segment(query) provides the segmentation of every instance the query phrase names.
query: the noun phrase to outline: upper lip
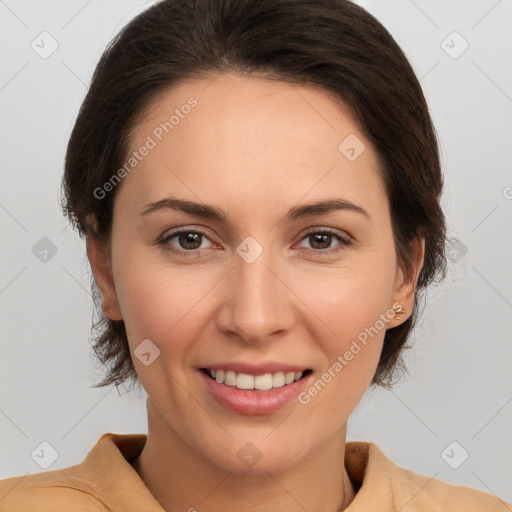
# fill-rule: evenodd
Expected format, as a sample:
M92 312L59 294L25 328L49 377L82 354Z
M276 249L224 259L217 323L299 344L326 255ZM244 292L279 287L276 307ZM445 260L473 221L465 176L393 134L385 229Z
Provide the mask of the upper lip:
M273 373L281 371L286 372L303 372L310 368L306 366L273 361L264 362L260 363L238 362L233 361L233 362L214 363L202 365L201 369L210 369L229 371L233 371L237 373L242 373L250 375L262 375L268 373Z

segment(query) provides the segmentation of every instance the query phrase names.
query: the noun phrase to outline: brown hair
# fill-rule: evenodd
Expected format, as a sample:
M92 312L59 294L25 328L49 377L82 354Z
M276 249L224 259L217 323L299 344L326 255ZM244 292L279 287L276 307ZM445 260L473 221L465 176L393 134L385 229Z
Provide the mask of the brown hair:
M418 280L414 310L405 322L386 331L382 353L372 384L390 387L399 367L405 371L401 353L418 316L418 295L438 276L446 276L445 238L446 234L445 219L439 202L443 185L436 135L421 87L406 57L389 32L366 10L347 0L163 0L136 16L109 44L96 67L90 87L81 107L68 144L63 179L63 211L80 234L96 236L108 251L115 191L99 199L94 192L110 179L126 159L130 134L138 118L159 94L190 78L205 78L206 74L233 71L243 74L257 73L269 79L317 86L344 102L377 152L389 201L397 258L403 269L410 273L412 262L412 245L421 230L425 237L425 258ZM130 354L124 322L110 320L102 314L98 287L91 275L94 301L99 316L93 324L95 354L109 372L97 387L138 380ZM88 222L89 215L97 221L96 227Z

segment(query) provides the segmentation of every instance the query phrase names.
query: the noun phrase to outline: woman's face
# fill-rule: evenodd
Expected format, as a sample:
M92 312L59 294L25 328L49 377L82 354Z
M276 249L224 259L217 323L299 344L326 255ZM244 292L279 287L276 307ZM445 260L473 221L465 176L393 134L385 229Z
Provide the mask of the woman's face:
M244 470L245 454L259 459L253 470L275 471L293 466L336 439L344 438L347 419L371 382L381 353L385 330L406 320L392 320L392 305L398 302L411 312L413 284L405 279L397 264L388 204L375 153L367 139L336 101L319 89L230 74L189 81L158 98L133 130L126 175L117 186L111 244L112 283L93 268L104 297L103 308L111 319L124 319L136 372L149 397L150 423L180 439L210 463L230 471ZM202 369L231 369L247 375L225 374L229 385L207 375ZM206 206L182 210L166 198L209 206L222 215L214 216ZM282 386L287 371L312 370L295 383ZM345 208L304 207L326 201L338 201ZM237 389L232 378L242 387L276 385L271 391ZM94 265L99 254L91 243L90 258ZM271 372L271 377L253 378Z

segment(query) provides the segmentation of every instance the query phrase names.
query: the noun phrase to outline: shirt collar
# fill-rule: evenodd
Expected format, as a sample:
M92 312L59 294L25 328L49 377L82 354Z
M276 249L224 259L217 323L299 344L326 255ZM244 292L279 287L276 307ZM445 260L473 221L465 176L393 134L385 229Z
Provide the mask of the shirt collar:
M47 481L49 486L62 486L81 490L92 495L113 510L143 510L147 512L165 512L139 475L129 462L138 456L145 444L147 438L147 434L124 434L104 433L80 464L51 472L53 477ZM398 468L374 443L354 441L345 444L345 466L356 491L355 498L345 512L376 510L383 512L394 511L391 478Z
M52 478L48 482L49 486L61 486L78 489L92 495L112 510L140 510L146 512L166 512L152 494L138 474L128 461L135 458L141 451L148 436L144 434L124 434L104 433L81 463L73 466L52 472Z

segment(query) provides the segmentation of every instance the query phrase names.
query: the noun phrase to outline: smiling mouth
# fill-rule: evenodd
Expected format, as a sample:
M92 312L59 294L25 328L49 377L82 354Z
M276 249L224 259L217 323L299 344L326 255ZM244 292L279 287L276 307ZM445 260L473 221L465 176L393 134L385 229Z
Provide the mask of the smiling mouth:
M306 377L313 372L310 368L302 372L288 372L280 371L256 376L239 372L201 368L201 371L213 380L221 384L243 390L266 391L286 386Z

